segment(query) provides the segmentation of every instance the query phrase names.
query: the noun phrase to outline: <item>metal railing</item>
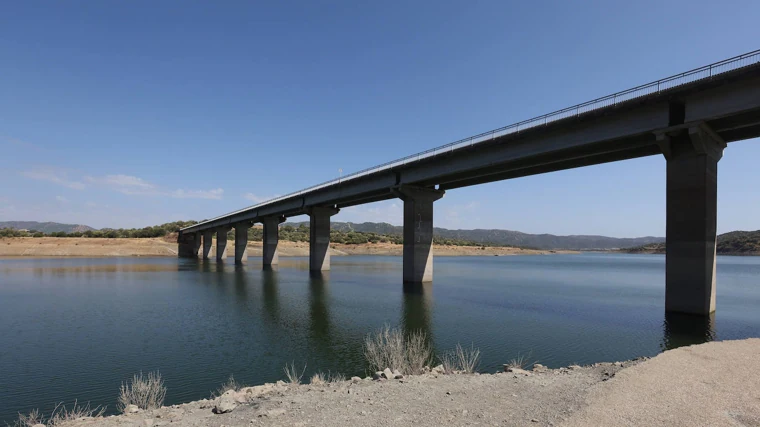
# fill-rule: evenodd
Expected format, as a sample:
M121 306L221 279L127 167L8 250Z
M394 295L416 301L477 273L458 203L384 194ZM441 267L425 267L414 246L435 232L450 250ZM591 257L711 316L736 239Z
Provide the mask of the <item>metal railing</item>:
M610 107L614 107L622 103L648 96L662 93L696 81L713 78L715 76L749 66L760 64L760 49L751 52L688 71L583 103L466 138L365 169L297 191L281 196L208 220L187 228L191 228L229 216L268 205L286 199L319 189L348 181L381 171L409 164L484 142L537 127L544 126L557 121Z

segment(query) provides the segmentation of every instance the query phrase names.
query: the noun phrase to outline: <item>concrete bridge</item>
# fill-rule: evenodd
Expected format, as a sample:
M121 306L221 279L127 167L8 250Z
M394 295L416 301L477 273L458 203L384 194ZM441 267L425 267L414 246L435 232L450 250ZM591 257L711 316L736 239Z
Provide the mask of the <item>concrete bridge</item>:
M310 215L310 270L316 271L330 270L330 219L340 208L400 197L404 204L403 279L405 283L420 283L433 281L433 204L448 190L495 181L653 155L661 155L667 163L666 252L666 312L673 312L707 315L715 310L717 167L727 143L760 136L760 54L758 50L611 95L415 154L199 223L181 230L178 240L180 257L212 257L212 237L217 236L216 258L221 261L227 257L227 232L235 228L235 262L245 262L248 230L255 222L263 223L264 267L278 264L278 226L286 217L304 214Z

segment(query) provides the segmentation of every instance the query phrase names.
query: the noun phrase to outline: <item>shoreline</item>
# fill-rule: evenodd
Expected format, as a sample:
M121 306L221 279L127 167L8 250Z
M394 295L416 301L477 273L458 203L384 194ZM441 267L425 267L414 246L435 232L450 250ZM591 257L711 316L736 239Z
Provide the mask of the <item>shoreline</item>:
M494 374L444 374L439 366L422 374L386 379L382 376L359 378L315 384L288 384L283 381L225 391L221 396L148 410L130 408L125 414L94 418L80 418L65 424L74 427L99 426L112 427L128 425L152 427L166 425L234 427L256 425L287 426L331 426L339 423L347 425L405 425L418 427L443 425L574 426L635 426L754 425L760 420L760 407L756 402L760 392L760 360L755 357L760 349L760 338L712 342L669 350L650 358L549 369L537 364L529 371L513 367Z
M163 238L84 238L62 237L10 237L0 239L0 258L47 258L70 257L84 258L125 257L177 257L177 243ZM525 249L510 247L462 246L434 245L434 256L500 256L523 255L541 255L579 253L579 251ZM330 251L332 256L370 255L387 256L402 256L404 245L388 243L365 243L356 245L346 244L330 244ZM309 242L300 242L280 241L278 250L281 257L307 257L309 253ZM248 242L248 256L255 257L263 255L262 242ZM228 257L234 257L234 243L228 249Z

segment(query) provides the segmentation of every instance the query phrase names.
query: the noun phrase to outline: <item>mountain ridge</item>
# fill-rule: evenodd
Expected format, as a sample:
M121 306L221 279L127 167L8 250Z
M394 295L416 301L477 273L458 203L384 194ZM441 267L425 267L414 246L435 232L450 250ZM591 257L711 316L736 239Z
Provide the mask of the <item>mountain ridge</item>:
M0 228L8 228L20 230L22 229L39 231L43 233L64 232L68 233L75 232L84 232L97 229L81 224L69 224L53 222L23 221L0 221Z

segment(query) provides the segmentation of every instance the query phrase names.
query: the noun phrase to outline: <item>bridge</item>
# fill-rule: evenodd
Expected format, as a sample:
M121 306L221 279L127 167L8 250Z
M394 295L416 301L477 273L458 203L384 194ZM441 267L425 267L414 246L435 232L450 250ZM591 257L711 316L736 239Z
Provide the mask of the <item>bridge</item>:
M183 228L178 237L178 256L208 259L213 256L212 239L217 234L216 260L227 258L227 232L235 228L234 256L237 263L247 260L248 229L255 223L263 223L263 262L265 267L278 264L278 225L288 217L305 214L310 216L310 271L330 270L330 220L341 208L395 198L403 200L403 282L408 283L430 282L433 278L433 204L448 190L490 182L659 154L667 161L666 194L666 312L707 315L715 311L716 261L717 167L727 143L760 136L760 50L758 50L653 82L392 161Z

